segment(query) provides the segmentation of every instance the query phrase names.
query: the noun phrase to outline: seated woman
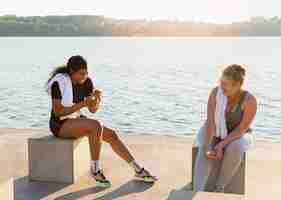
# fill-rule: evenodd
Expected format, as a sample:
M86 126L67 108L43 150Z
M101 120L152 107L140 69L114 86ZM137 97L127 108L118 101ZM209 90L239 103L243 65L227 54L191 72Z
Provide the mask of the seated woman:
M99 164L102 141L104 141L110 144L115 153L128 163L134 170L136 178L146 182L153 182L157 179L152 176L149 172L139 165L127 148L118 137L115 131L105 127L102 123L97 120L88 118L80 114L80 109L87 107L91 113L95 113L98 111L102 98L101 91L94 88L92 81L88 76L87 63L83 57L79 56L73 56L68 61L66 66L56 68L53 72L47 83L47 89L52 99L52 108L50 120L50 129L55 136L62 138L78 138L86 136L88 137L91 156L91 173L98 186L104 187L108 187L112 184L107 180L102 171Z
M215 192L224 192L225 187L228 185L239 168L243 158L244 152L248 150L253 143L250 126L256 114L257 106L255 97L247 91L243 90L242 87L245 75L245 69L239 65L229 65L223 72L220 82L220 86L213 89L209 97L208 104L207 120L197 136L197 140L199 145L199 152L195 163L194 186L194 191L204 191L205 189L208 178L212 170L213 164L213 160L222 160L222 164L220 172L218 176L215 188Z

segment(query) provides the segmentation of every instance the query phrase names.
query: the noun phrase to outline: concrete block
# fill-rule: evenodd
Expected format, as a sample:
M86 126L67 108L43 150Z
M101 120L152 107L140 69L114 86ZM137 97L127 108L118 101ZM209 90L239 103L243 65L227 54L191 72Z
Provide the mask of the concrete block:
M28 138L28 147L29 169L29 176L30 180L35 181L44 181L62 183L74 183L81 176L88 172L90 168L90 156L88 140L86 137L81 139L63 139L57 138L53 136L46 136L38 138Z
M202 192L198 192L198 194L197 192L193 198L193 200L240 200L244 199L243 195L231 194L218 193Z
M246 165L246 154L244 154L244 157L240 167L237 172L234 176L232 180L225 189L226 194L227 193L230 193L244 195L245 193L245 179L246 173L245 175ZM221 161L216 161L214 169L211 173L208 180L207 184L206 189L207 192L211 192L214 191L215 184L220 170L221 165ZM195 165L196 157L198 153L199 149L198 147L193 147L192 150L192 183L193 185L194 173L194 169Z

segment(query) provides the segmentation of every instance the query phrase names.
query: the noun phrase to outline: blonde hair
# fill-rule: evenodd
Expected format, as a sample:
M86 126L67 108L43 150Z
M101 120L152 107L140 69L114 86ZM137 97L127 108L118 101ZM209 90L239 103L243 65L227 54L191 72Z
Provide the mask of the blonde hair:
M225 77L234 81L240 82L241 86L243 83L245 78L246 72L246 71L241 65L235 64L234 64L227 66L223 71L223 76L225 76Z

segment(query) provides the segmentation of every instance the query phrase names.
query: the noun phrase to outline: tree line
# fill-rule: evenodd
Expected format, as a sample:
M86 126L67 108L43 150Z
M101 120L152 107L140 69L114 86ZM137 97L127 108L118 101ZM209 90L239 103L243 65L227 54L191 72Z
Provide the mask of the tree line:
M20 17L13 15L6 15L4 16L0 16L0 36L281 36L281 18L277 17L268 18L260 17L253 17L247 21L240 22L236 22L229 24L220 24L174 20L153 20L141 19L137 20L115 19L102 16L90 15L49 16L40 16Z

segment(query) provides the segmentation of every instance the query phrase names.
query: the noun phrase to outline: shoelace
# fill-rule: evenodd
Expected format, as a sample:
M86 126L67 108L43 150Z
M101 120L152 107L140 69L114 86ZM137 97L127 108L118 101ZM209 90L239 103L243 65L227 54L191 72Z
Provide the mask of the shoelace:
M103 173L99 171L99 173L102 179L105 180L106 180L106 178Z
M100 171L97 172L93 174L96 176L100 175L99 176L103 179L107 179L106 178L102 172Z
M99 178L95 180L105 182L107 182L106 178L101 170L99 170L99 171L95 173L95 171L94 173L92 169L92 172L95 177L99 175ZM100 180L98 179L101 178Z
M144 178L147 177L152 177L143 167L138 173L137 171L138 174L143 176Z

